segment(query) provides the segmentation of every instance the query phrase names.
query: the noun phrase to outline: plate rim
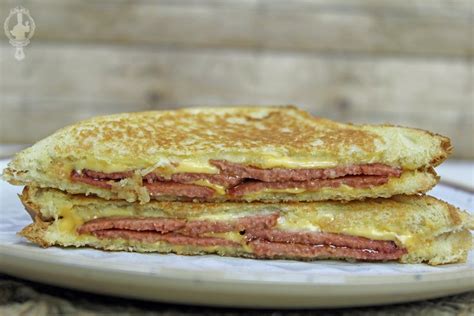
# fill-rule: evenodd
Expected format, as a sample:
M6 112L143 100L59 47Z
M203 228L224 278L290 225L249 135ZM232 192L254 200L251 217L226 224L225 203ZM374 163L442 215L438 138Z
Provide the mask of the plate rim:
M454 270L423 272L404 272L391 275L366 275L362 274L345 276L341 277L334 281L329 281L328 277L318 280L310 278L306 280L295 281L279 280L270 280L261 278L249 280L240 278L243 275L247 275L247 272L234 272L223 274L214 274L208 275L204 278L197 278L201 282L224 283L259 284L292 286L317 285L340 285L345 286L351 284L363 285L386 284L388 280L392 284L399 284L401 285L414 282L433 282L456 279L473 281L472 290L474 290L474 271L471 265L464 263L444 266L448 268L453 267L458 268ZM125 264L117 264L107 263L106 267L88 258L81 258L80 263L72 262L78 258L63 257L58 254L43 253L41 248L36 248L32 251L25 246L11 245L4 245L0 244L0 254L1 258L14 258L39 264L60 266L66 268L79 269L91 271L91 270L110 273L117 273L125 275L135 276L146 275L156 277L183 281L196 276L202 275L202 271L196 271L184 269L178 269L162 268L159 270L150 270L146 271L142 269L124 270ZM334 273L327 276L333 278L338 274ZM296 274L291 272L285 272L286 275ZM242 260L252 260L254 259L236 258ZM362 264L373 264L371 262ZM274 275L272 272L267 275ZM37 247L32 244L31 247Z
M274 282L222 280L216 282L205 278L199 278L199 272L190 277L177 278L173 276L131 271L108 270L105 266L100 269L78 264L75 268L58 261L51 261L46 264L39 258L18 261L18 251L5 253L6 247L2 247L0 253L1 259L0 266L1 270L12 275L59 286L101 294L163 302L228 307L277 308L327 308L374 305L406 302L451 295L474 290L474 273L460 275L456 278L430 280L424 279L403 283L371 283L363 284L359 282L324 284L299 283L293 284ZM135 292L127 290L134 287ZM260 295L262 291L266 292L264 296ZM123 289L125 283L128 289ZM24 248L23 253L29 252ZM71 271L75 272L72 276Z

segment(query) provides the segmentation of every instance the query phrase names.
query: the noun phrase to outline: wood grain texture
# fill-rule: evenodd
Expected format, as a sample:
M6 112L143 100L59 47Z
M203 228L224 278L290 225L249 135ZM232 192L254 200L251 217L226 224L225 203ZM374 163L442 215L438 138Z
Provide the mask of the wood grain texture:
M429 59L390 57L347 58L339 55L322 55L233 51L212 49L192 51L170 48L142 47L138 48L64 44L35 44L27 48L27 59L19 64L11 58L12 47L1 44L0 70L9 76L0 80L1 109L1 142L31 142L47 135L56 129L79 119L106 113L186 106L236 104L297 104L317 115L353 122L392 123L428 129L453 137L457 157L474 157L473 139L466 135L473 135L473 110L474 90L472 62L466 59Z
M188 49L205 48L289 51L312 53L336 53L410 55L421 56L468 57L474 55L473 34L473 0L417 0L413 1L381 0L356 1L346 0L287 1L279 0L243 0L200 1L184 0L177 1L165 0L152 1L146 0L128 1L118 0L84 1L80 0L32 0L23 2L35 18L38 27L34 41L97 43L129 45L154 45L178 47ZM11 1L2 1L0 5L0 12L7 12L15 3Z
M19 64L13 58L13 50L0 35L0 142L33 142L76 120L107 113L201 105L270 104L297 104L317 115L353 122L392 123L428 129L453 137L456 157L474 158L474 112L474 0L367 0L363 1L341 0L178 0L102 0L92 1L70 0L24 0L21 4L29 9L37 24L36 34L26 51L27 59ZM0 15L4 16L18 1L0 1Z

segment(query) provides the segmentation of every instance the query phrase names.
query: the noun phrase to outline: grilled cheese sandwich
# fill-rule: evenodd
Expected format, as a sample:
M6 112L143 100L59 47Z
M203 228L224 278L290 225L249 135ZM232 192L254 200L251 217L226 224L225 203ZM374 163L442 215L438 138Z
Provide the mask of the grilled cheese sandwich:
M93 194L106 199L122 199L144 203L154 200L204 201L264 201L268 202L291 201L350 200L426 192L439 181L433 169L449 155L451 146L448 138L421 130L385 125L358 125L344 124L313 116L294 107L233 107L227 108L204 108L119 114L94 118L66 127L16 155L2 175L9 183L47 188L55 188L74 194Z
M46 247L54 245L145 252L171 252L187 255L213 253L228 256L238 256L269 259L276 258L311 260L330 258L337 259L373 261L397 261L405 263L426 262L433 265L465 261L473 239L468 229L474 228L473 218L467 213L437 199L427 196L398 196L391 199L378 199L345 203L333 202L286 203L204 203L152 201L146 204L132 203L117 200L109 201L100 198L66 194L54 189L26 188L23 193L21 199L36 221L20 233L36 243Z

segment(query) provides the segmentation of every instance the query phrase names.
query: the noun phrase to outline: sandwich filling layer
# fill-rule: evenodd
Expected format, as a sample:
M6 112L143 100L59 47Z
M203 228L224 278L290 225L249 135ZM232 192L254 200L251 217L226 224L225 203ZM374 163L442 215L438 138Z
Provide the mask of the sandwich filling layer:
M216 246L236 248L240 248L258 258L268 258L287 257L304 259L327 258L343 258L348 259L378 261L397 260L407 253L406 249L398 247L393 241L381 240L373 240L362 237L331 233L304 231L285 231L277 228L279 213L273 213L268 215L248 216L226 221L196 220L188 221L184 219L160 218L113 217L94 219L83 224L76 231L80 234L91 234L100 239L121 239L146 243L164 242L176 246L212 247Z
M151 197L156 197L166 195L176 196L188 198L209 199L217 195L226 195L232 198L238 198L245 195L266 191L297 193L317 190L321 188L336 188L342 185L346 185L355 188L366 188L386 184L391 177L399 178L402 173L401 169L378 163L321 169L287 169L281 168L263 169L247 165L220 160L211 160L210 163L220 171L216 173L181 173L169 174L162 172L158 169L141 177L141 185L146 187ZM86 169L76 171L72 171L71 180L106 189L112 189L113 185L125 179L133 177L137 174L133 171L107 173Z
M309 260L327 258L355 260L394 260L413 263L426 262L434 265L452 262L465 261L472 242L470 231L474 224L472 216L430 196L409 196L401 195L388 199L373 199L343 203L332 201L300 203L242 203L236 202L218 203L208 202L204 203L174 202L153 200L145 204L114 200L107 200L93 196L67 194L59 190L26 187L20 198L35 222L22 230L21 235L42 246L83 247L92 247L104 250L173 253L189 255L212 254L258 258L277 258Z

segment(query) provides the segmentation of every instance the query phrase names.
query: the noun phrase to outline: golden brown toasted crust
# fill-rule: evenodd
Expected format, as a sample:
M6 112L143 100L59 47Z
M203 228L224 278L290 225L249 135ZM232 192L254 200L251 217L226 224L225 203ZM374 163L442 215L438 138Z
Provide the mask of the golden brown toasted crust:
M434 134L438 137L442 138L441 148L443 149L441 154L438 156L433 158L431 162L430 162L434 168L435 167L439 165L448 158L448 156L452 153L453 149L453 147L449 138L444 137L438 134Z
M48 247L53 245L49 242L44 239L44 235L51 223L43 221L40 217L34 219L36 220L31 224L22 229L18 234L26 238L32 242L41 246L42 247Z
M25 187L21 195L19 195L20 200L25 208L26 211L28 212L32 219L34 219L37 217L41 217L41 213L39 210L39 206L35 205L32 201L29 196L29 187Z
M130 151L137 153L143 152L151 148L156 148L161 151L177 152L178 154L195 153L235 148L236 142L240 142L238 146L239 150L252 151L257 146L273 146L290 151L299 152L312 151L313 147L307 140L314 138L314 134L319 132L319 139L326 144L326 151L337 151L340 144L349 145L355 144L368 151L372 151L376 148L372 141L378 136L370 132L334 125L334 123L321 118L316 118L294 107L283 107L276 110L263 110L263 117L253 116L255 112L250 108L243 108L239 109L227 108L222 115L212 115L211 111L193 110L183 110L164 112L151 112L133 113L111 120L103 118L96 122L92 120L87 129L82 125L75 125L70 132L76 135L77 144L71 150L91 149L94 145L88 140L92 138L99 143L103 143L120 139L125 141L134 140L126 144ZM312 127L315 123L324 126L328 130L319 130ZM281 128L287 128L291 132L282 132ZM292 119L292 115L297 115L298 119Z
M440 134L425 130L411 127L410 129L424 133L434 138L439 139L440 143L440 147L441 149L439 153L432 158L428 165L432 167L435 167L439 165L447 159L449 155L453 152L453 146L449 138ZM404 128L406 127L398 125L390 124L383 124L379 126L385 127L400 128Z
M360 161L356 158L358 151L365 156L360 162L367 161L369 157L373 159L381 154L377 150L384 137L372 128L392 129L398 133L410 132L427 140L437 140L439 147L415 167L426 167L431 160L441 160L446 153L448 139L426 131L387 125L357 125L337 123L326 119L314 117L294 107L239 107L241 108L189 109L174 111L164 111L129 113L93 118L65 128L54 134L50 148L52 154L85 159L84 155L95 154L94 159L102 159L104 163L126 164L130 161L138 163L141 155L145 162L156 162L155 157L162 155L182 157L221 152L251 154L266 154L268 150L279 156L288 157L312 156L318 154L323 154L332 159L343 158L345 162L348 157L356 163ZM143 168L143 165L128 165L134 169ZM399 158L407 160L409 157L392 157L393 161ZM347 155L355 148L355 155ZM420 147L426 146L421 139ZM392 146L401 146L398 144L386 144ZM122 163L121 159L129 160ZM402 160L400 166L404 168Z
M73 193L93 193L105 198L118 198L135 201L138 193L141 202L148 202L148 195L145 189L131 194L131 181L122 184L109 194L88 185L79 185L71 181L71 171L86 169L104 172L120 172L133 170L142 175L157 169L165 169L171 172L200 172L211 173L219 171L209 164L209 160L224 160L265 168L281 167L286 168L328 168L355 164L378 163L403 168L404 172L424 171L446 159L451 149L448 138L425 131L388 125L360 125L344 124L313 116L294 107L278 107L197 108L174 111L162 111L119 114L94 118L66 127L18 154L4 171L3 177L12 184L18 184L57 188ZM393 192L385 192L381 195L363 195L349 198L388 196L401 193L410 194L423 190L418 189L406 191L399 189ZM316 194L307 198L316 200L330 198L330 196Z

